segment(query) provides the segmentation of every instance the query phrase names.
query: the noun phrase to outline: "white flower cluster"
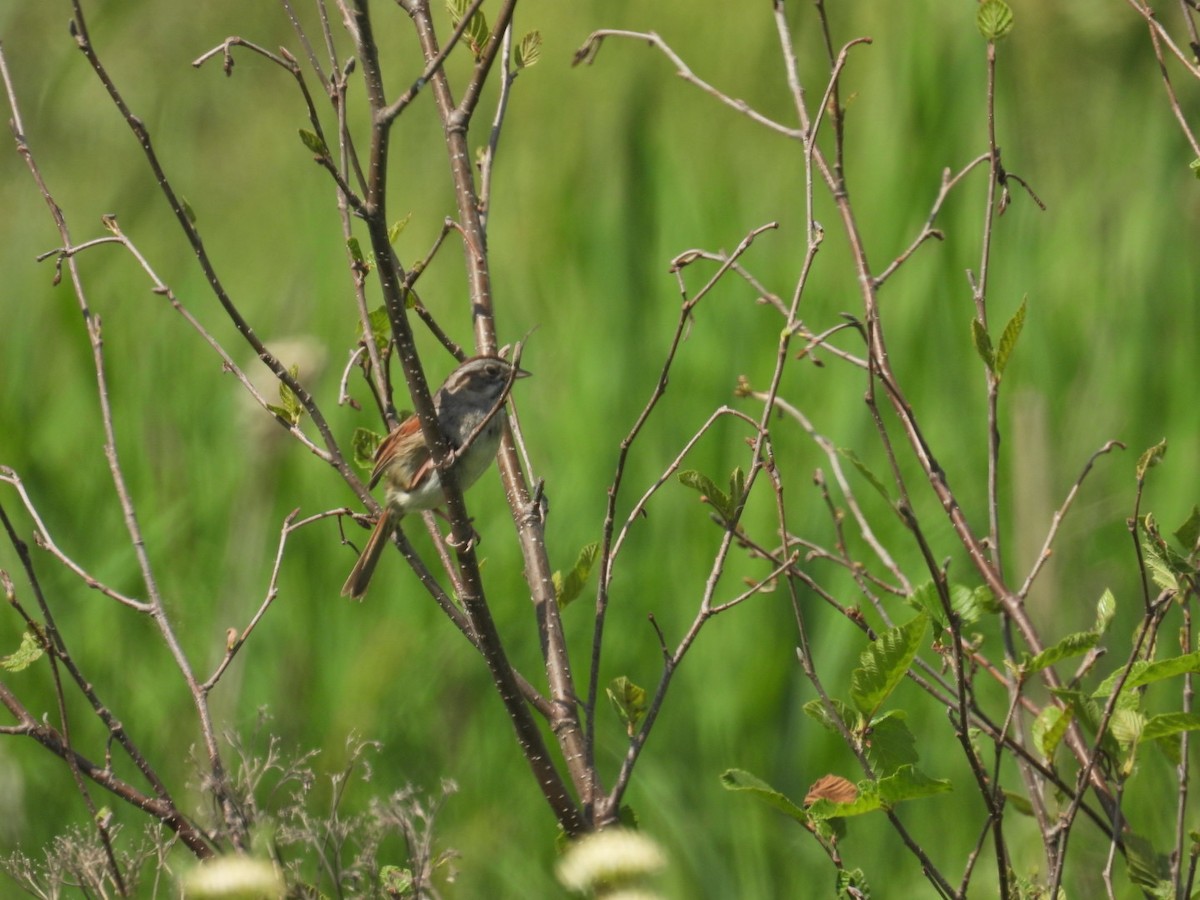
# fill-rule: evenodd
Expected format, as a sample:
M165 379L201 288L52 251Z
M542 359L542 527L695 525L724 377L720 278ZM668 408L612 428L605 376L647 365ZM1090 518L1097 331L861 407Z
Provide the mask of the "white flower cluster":
M636 831L622 828L610 828L589 835L573 843L556 866L557 878L567 889L578 892L590 892L610 900L652 900L656 895L640 888L640 881L666 868L666 858L660 847L651 839Z

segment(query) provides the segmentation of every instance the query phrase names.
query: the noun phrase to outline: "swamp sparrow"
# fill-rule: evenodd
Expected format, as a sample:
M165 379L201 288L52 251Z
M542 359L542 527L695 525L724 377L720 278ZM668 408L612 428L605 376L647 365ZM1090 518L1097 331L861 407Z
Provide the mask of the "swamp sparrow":
M531 374L496 356L478 356L461 363L432 396L438 423L453 452L452 465L459 489L465 492L489 466L496 455L504 422L503 401L513 381ZM425 441L417 415L407 417L379 443L369 485L372 489L382 478L386 485L386 503L374 529L340 593L359 600L364 596L383 549L402 517L409 512L434 509L445 501L439 473Z

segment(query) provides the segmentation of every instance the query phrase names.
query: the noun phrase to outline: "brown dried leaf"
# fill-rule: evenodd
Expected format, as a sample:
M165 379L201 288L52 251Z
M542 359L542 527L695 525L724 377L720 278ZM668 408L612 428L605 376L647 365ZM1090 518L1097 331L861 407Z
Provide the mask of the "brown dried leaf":
M840 776L828 774L818 779L810 788L804 799L804 805L807 806L818 800L823 799L836 803L849 803L857 799L858 793L856 786L848 780Z

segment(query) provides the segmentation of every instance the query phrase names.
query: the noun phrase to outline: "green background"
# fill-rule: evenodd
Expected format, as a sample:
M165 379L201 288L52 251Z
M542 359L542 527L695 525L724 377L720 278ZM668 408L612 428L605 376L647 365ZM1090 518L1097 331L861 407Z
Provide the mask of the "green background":
M534 327L516 400L534 468L550 499L550 558L562 569L599 533L618 448L655 385L681 301L669 260L689 248L732 249L751 228L778 221L743 260L771 291L789 297L805 249L802 150L683 83L660 54L630 41L605 44L594 66L571 68L572 53L596 27L658 31L706 81L791 125L787 87L768 4L530 1L518 8L516 31L541 30L543 59L515 82L495 173L490 242L500 338L512 341ZM1015 33L999 47L996 127L1005 165L1032 185L1048 208L1042 213L1019 189L996 229L990 293L994 334L1027 295L1029 314L1002 396L1004 533L1010 580L1023 579L1056 509L1091 453L1113 438L1130 449L1102 459L1083 489L1030 605L1049 635L1089 627L1100 592L1110 586L1125 614L1136 616L1141 594L1128 532L1137 454L1165 436L1171 447L1144 503L1171 530L1200 496L1200 420L1195 407L1197 188L1188 147L1169 111L1143 23L1118 0L1080 6L1017 2ZM394 557L383 562L374 593L360 606L337 597L353 556L331 520L296 533L287 546L278 599L213 696L221 726L251 736L260 707L290 749L322 748L321 771L338 771L349 733L383 741L371 781L352 788L352 805L410 782L430 790L449 777L461 788L438 819L439 841L461 853L454 896L551 896L555 832L480 662ZM305 339L300 373L343 438L379 419L335 405L340 374L356 338L356 318L331 183L296 136L306 112L288 75L242 52L232 76L190 62L231 34L302 55L283 13L272 4L87 4L94 43L133 110L146 121L173 184L188 200L226 288L264 340ZM90 304L102 318L118 445L161 589L194 667L205 675L223 655L225 628L242 626L263 600L283 518L358 503L334 472L251 409L217 358L118 249L104 246L79 258ZM825 772L860 777L848 753L800 711L814 695L795 662L795 625L784 594L761 596L709 624L679 672L626 799L672 860L662 885L670 896L745 897L828 894L833 872L800 827L719 785L725 767L749 768L796 799ZM0 157L0 463L16 468L61 548L100 580L140 597L143 591L106 468L90 354L74 297L35 256L60 244L43 203L12 144ZM851 199L877 273L919 233L946 167L956 170L986 150L985 51L970 3L832 4L835 39L874 38L852 52L842 85ZM103 234L100 215L112 213L184 304L248 367L253 355L222 316L133 139L67 34L68 4L1 2L0 29L30 145L77 242ZM924 246L882 291L893 362L973 525L986 528L984 374L970 343L971 296L965 271L979 268L985 182L981 168L949 199L938 222L947 239ZM180 797L194 797L192 704L151 624L91 591L40 551L37 570L76 658ZM662 668L650 612L673 643L691 623L719 535L691 490L669 484L634 529L617 568L603 675L654 686ZM664 402L634 448L619 509L624 513L718 405L757 411L732 393L739 374L765 387L782 321L732 278L699 305ZM913 709L924 771L956 781L956 793L902 810L903 821L955 879L984 821L944 715L906 683L893 702ZM391 218L413 215L396 246L406 263L421 258L454 208L440 132L426 91L400 121L392 148ZM87 815L64 766L27 741L0 741L0 847L32 849ZM471 494L492 607L516 665L538 683L539 646L497 477L487 476ZM781 389L822 431L882 474L886 464L863 403L862 375L828 358L824 368L793 362ZM817 185L825 239L800 315L816 331L861 308L840 223ZM852 821L842 854L886 897L926 888L916 863L879 816ZM775 436L793 532L830 545L833 531L810 475L827 461L790 423L780 420ZM451 240L420 281L423 300L460 341L470 337L460 250ZM864 638L806 595L820 673L843 694ZM373 6L390 92L405 89L421 67L406 16L382 2ZM686 464L722 480L746 459L746 429L726 418L702 440ZM788 4L810 105L821 95L827 66L811 4ZM974 582L935 500L914 480L915 504L936 552L966 584ZM858 494L910 579L923 580L916 550L861 478ZM1071 885L1092 890L1106 846L1081 824ZM54 713L43 666L4 679L38 713ZM607 705L599 710L600 758L609 781L623 747L621 727ZM1017 864L1029 875L1041 865L1040 839L1030 823L1010 817ZM1130 796L1133 825L1161 843L1171 831L1163 805ZM591 632L587 596L564 616L581 678ZM735 556L717 598L728 599L763 568ZM771 543L771 502L764 492L748 508L747 528ZM1145 761L1144 795L1171 796L1163 762ZM860 599L833 567L811 566L846 604ZM12 615L0 623L0 650L17 647L22 624ZM78 705L73 719L98 757L100 732ZM492 85L471 136L479 147L495 105ZM450 366L427 340L425 359L435 380ZM684 278L695 291L712 271L698 263ZM1198 111L1192 85L1180 78L1186 112ZM136 828L140 816L113 803L119 821ZM6 544L0 566L19 572Z

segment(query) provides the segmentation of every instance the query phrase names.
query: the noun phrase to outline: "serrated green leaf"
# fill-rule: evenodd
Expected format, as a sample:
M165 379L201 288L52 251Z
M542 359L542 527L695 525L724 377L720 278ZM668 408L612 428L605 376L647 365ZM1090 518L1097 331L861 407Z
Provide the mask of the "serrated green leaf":
M1200 540L1200 506L1194 505L1186 521L1172 533L1186 554L1192 554L1197 548L1197 544Z
M986 615L999 613L999 606L991 590L985 585L980 585L973 588L969 588L963 585L954 584L950 586L951 607L957 613L962 624L966 626L973 625Z
M885 807L891 808L903 801L931 796L953 790L949 780L934 779L909 764L901 767L893 774L878 781L878 788L881 801Z
M295 392L284 382L280 379L279 386L280 407L272 407L272 411L293 425L297 424L306 411ZM288 370L294 381L298 378L298 365L294 365Z
M1200 651L1155 662L1137 661L1130 668L1130 673L1122 688L1124 691L1187 673L1194 673L1200 671ZM1122 670L1117 670L1104 680L1091 696L1097 698L1109 696L1122 674Z
M481 9L473 14L462 36L466 41L477 61L482 57L482 51L491 35L485 16ZM447 0L447 7L450 14L453 27L457 28L470 5L470 0Z
M948 625L944 608L936 586L932 580L928 580L917 586L907 598L908 605L919 612L924 611L929 615L935 626L939 631L945 629Z
M412 872L408 869L393 865L386 865L381 867L379 873L380 885L389 897L407 897L412 895L414 884Z
M1053 704L1045 706L1031 725L1031 735L1035 746L1046 760L1052 760L1056 749L1073 720L1074 714L1071 708L1064 708Z
M915 738L905 721L905 714L903 710L891 710L871 722L865 741L865 750L873 771L878 775L883 776L895 773L901 766L915 764L919 759L915 744Z
M732 518L732 505L729 497L721 491L709 477L695 470L685 470L677 474L680 483L695 490L700 493L702 502L708 503L723 519L728 520Z
M539 31L533 30L523 36L519 42L514 52L514 64L517 69L529 68L537 63L540 58L542 39Z
M735 467L730 477L730 490L729 494L731 506L735 507L734 512L740 511L744 500L746 477L741 467Z
M813 819L823 819L861 815L882 808L891 808L901 802L946 792L952 789L949 781L931 778L911 765L904 765L890 776L874 781L863 781L858 784L859 797L850 803L837 803L824 799L817 800L808 806L807 812Z
M410 211L406 216L389 227L388 232L388 239L390 244L394 244L405 229L412 218L412 214Z
M1178 576L1187 571L1187 567L1180 564L1182 560L1172 556L1172 552L1167 547L1159 545L1151 540L1145 540L1142 545L1146 565L1155 584L1162 590L1178 592L1179 588Z
M1162 460L1167 450L1167 443L1165 438L1157 444L1147 449L1139 458L1136 469L1137 478L1139 482L1143 481L1147 470L1159 464Z
M623 675L612 680L606 690L608 697L626 730L628 736L633 737L646 711L646 691Z
M780 812L802 823L808 819L804 809L796 804L783 794L756 776L741 769L728 769L719 776L725 790L746 792Z
M352 450L354 462L359 468L369 471L373 470L375 453L382 438L379 434L361 427L355 429L352 439Z
M1099 634L1093 631L1068 634L1052 646L1045 649L1021 665L1021 670L1026 674L1034 674L1065 659L1081 655L1096 646L1099 640Z
M1140 735L1140 741L1143 743L1154 740L1158 740L1171 735L1200 730L1200 714L1179 712L1156 715L1147 719Z
M879 792L875 783L868 781L858 783L858 797L849 803L840 803L825 799L817 799L807 806L808 815L813 819L824 820L862 815L880 809L881 803Z
M995 42L1001 40L1011 32L1013 25L1013 15L1010 7L1002 0L983 0L977 12L977 26L982 36L989 42Z
M294 422L299 420L306 411L295 391L282 380L279 386L279 391L281 402L288 411ZM298 380L298 366L293 365L290 370L293 380Z
M382 305L369 313L368 319L372 337L379 351L384 352L392 338L391 322L386 307ZM360 341L364 339L361 321L358 328L358 337Z
M33 631L25 631L22 636L21 642L17 650L10 654L0 658L0 668L10 672L22 671L33 663L44 654L44 648L42 642Z
M858 868L851 870L839 867L835 883L836 896L840 898L855 898L855 900L870 900L871 896L869 885L862 870Z
M554 572L552 577L556 592L557 602L560 608L564 608L580 595L586 583L592 567L598 555L600 547L599 542L591 542L582 548L572 568L565 577L558 571Z
M1165 897L1175 897L1174 888L1170 881L1170 863L1167 856L1157 851L1150 842L1140 835L1127 831L1123 836L1126 852L1127 870L1131 881L1139 886L1153 891L1161 886L1169 887L1169 893L1159 894Z
M328 158L330 154L324 141L316 133L303 129L299 129L299 136L306 147L315 155L321 157Z
M973 344L978 354L990 373L995 374L995 357L991 339L983 323L978 318L972 318L971 324Z
M1027 298L1023 298L1019 307L1007 324L1001 336L995 358L996 378L1002 377L1023 327L1026 315L1027 303Z
M990 589L983 584L972 588L958 584L949 585L950 606L963 626L973 625L986 615L995 614L1000 609ZM909 605L916 609L927 611L938 630L947 628L946 614L936 586L932 581L925 581L908 596Z
M1124 746L1129 746L1138 743L1145 724L1145 717L1140 713L1133 710L1123 709L1116 709L1113 714L1110 721L1109 728L1115 739Z
M1074 720L1093 736L1097 735L1101 712L1100 704L1090 696L1077 689L1055 689L1050 692L1066 704ZM1120 752L1110 733L1104 732L1101 743L1104 751L1115 756Z
M1110 589L1106 589L1097 603L1096 620L1094 631L1099 635L1104 635L1111 623L1116 613L1116 600Z
M841 734L836 722L821 699L813 699L804 704L802 711L832 733ZM837 698L829 698L835 713L839 717L846 729L853 732L858 730L862 720L859 714L850 706Z
M872 717L904 677L923 640L929 621L928 615L922 613L904 625L892 629L882 634L863 651L860 657L861 666L852 672L851 698L858 710L868 717Z
M848 460L890 505L893 501L885 486L875 475L857 456L853 450L839 447L837 451L841 456Z

